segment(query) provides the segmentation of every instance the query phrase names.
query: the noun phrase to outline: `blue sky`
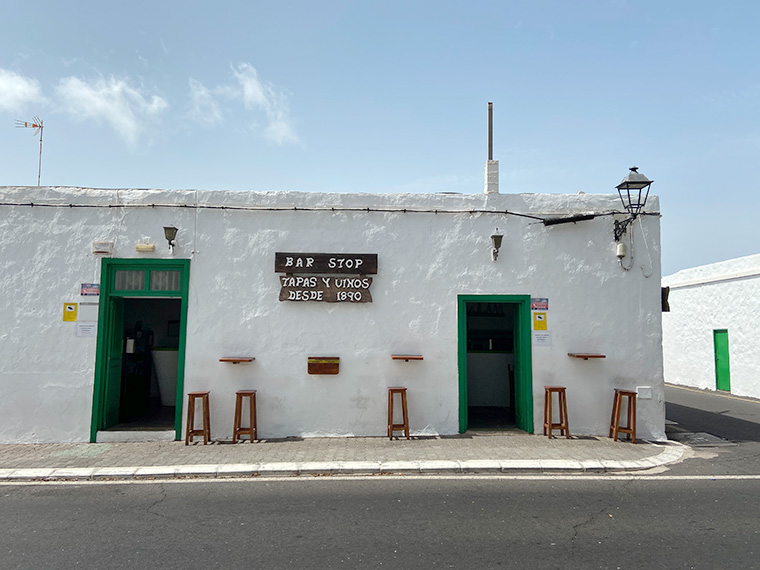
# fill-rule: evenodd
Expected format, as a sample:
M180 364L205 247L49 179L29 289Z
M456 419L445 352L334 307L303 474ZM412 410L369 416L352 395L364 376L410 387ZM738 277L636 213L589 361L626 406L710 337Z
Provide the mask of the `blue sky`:
M154 2L2 2L3 32L0 36L0 185L36 185L38 142L31 131L14 128L14 120L40 116L45 124L41 184L117 188L179 188L345 192L483 192L487 101L494 102L494 157L500 161L502 193L611 193L633 164L654 181L652 191L661 197L664 275L691 266L757 253L754 211L760 208L760 195L751 184L760 149L760 33L760 2L738 0L724 3L701 1L402 1Z

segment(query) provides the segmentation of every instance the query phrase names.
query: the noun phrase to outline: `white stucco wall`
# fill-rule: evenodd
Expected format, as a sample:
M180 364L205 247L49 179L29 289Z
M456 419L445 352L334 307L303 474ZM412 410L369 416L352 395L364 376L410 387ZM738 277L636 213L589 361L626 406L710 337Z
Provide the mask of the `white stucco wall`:
M549 298L548 323L552 346L532 346L534 432L542 432L544 384L567 385L571 432L607 435L613 388L653 387L653 398L638 401L639 438L665 438L661 338L659 217L643 215L633 225L635 252L630 272L622 270L614 253L611 216L546 227L536 220L504 215L505 210L538 216L618 211L619 199L612 195L390 195L265 192L109 190L69 188L0 188L0 280L5 318L0 323L0 442L85 441L89 440L96 339L75 337L74 323L61 322L63 302L78 302L81 282L100 282L100 256L90 253L93 240L114 241L113 258L169 258L162 227L171 224L180 227L175 257L191 259L184 391L211 389L212 437L231 436L235 390L257 388L260 437L299 435L384 435L387 386L407 385L412 433L449 434L458 432L457 295L498 294ZM279 274L274 273L274 252L378 253L379 267L371 288L373 304L278 302ZM467 213L251 211L188 208L181 205L323 208L500 210L502 214ZM340 356L341 373L335 377L306 374L307 356ZM491 260L490 236L497 226L505 235L497 262ZM220 356L255 355L251 365L219 364ZM147 236L156 246L156 253L136 254L134 245ZM568 358L567 352L598 352L607 358L586 361ZM391 361L391 353L423 354L422 362ZM30 203L113 207L63 208L16 205ZM177 208L128 208L129 204L178 204ZM659 211L658 198L650 196L649 211Z
M670 287L669 301L671 312L663 314L663 334L664 372L666 381L673 384L716 390L713 335L714 329L724 329L728 331L731 392L738 395L760 398L760 266L760 253L723 262L687 269L663 278L663 285Z

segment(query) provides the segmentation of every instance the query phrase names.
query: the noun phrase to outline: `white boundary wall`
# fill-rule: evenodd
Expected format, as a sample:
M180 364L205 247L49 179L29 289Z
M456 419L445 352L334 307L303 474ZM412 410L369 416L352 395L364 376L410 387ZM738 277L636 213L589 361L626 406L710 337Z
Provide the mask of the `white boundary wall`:
M664 411L661 336L659 216L642 216L632 225L636 251L631 271L622 270L614 253L611 216L546 227L535 220L500 214L465 213L333 212L328 208L506 210L539 216L613 212L621 208L616 195L390 195L265 192L114 190L72 188L0 187L0 286L4 316L0 324L0 442L88 441L91 419L96 338L76 338L74 323L62 322L63 302L78 302L81 282L100 282L101 256L92 254L92 241L114 241L113 258L169 258L162 227L172 224L180 229L174 258L191 258L184 391L211 389L212 437L221 439L231 435L235 391L244 387L258 389L260 437L307 435L384 435L387 386L407 385L413 434L452 434L458 432L457 294L527 295L549 299L548 326L553 345L532 347L534 433L543 431L543 385L567 385L570 424L572 433L607 435L614 388L652 387L652 398L638 400L638 436L664 439ZM274 252L378 253L379 269L371 288L373 304L278 302L279 274L274 273ZM312 377L306 373L306 356L340 356L340 375ZM327 208L327 211L242 211L186 208L182 205ZM497 262L491 260L490 236L497 226L505 235ZM219 357L239 354L257 357L252 365L219 364ZM586 361L568 358L567 352L601 352L607 358ZM144 237L156 244L156 253L137 254L134 245ZM391 353L423 354L422 362L391 361ZM56 208L9 204L28 203L97 206ZM129 204L174 204L178 207L128 208ZM649 212L659 210L657 197L650 197Z
M663 285L670 287L669 301L671 312L663 314L663 343L665 380L670 383L703 389L716 390L713 336L714 329L726 329L728 333L731 392L737 395L760 398L760 292L760 254L725 261L684 270L663 278Z

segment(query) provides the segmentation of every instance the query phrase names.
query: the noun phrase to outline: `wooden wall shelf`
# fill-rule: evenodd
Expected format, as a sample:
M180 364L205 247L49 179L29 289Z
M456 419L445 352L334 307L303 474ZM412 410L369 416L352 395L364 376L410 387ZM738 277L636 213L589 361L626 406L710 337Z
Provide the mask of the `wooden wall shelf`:
M412 361L419 361L423 360L423 355L395 354L392 354L391 357L394 360L403 360L407 362Z
M591 359L595 359L606 358L606 355L597 353L568 353L568 357L575 358L586 360Z
M225 357L221 357L218 362L226 362L235 364L244 363L249 363L256 359L255 357L243 356L229 356Z

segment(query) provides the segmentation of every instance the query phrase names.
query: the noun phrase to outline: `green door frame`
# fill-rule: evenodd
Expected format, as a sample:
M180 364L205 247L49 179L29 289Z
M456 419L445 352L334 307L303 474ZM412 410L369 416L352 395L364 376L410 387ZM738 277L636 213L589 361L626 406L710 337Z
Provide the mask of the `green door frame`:
M533 417L532 356L531 339L531 326L530 295L458 295L458 359L459 381L459 432L464 433L468 428L467 314L467 303L506 303L516 305L516 311L514 339L515 371L515 411L517 427L529 433L534 432Z
M118 308L125 298L173 298L181 300L178 354L178 364L174 427L176 440L181 439L181 426L183 395L187 313L190 259L125 259L103 258L101 265L101 280L93 400L90 441L95 443L98 430L106 429L109 418L109 354L114 343L114 322L119 321ZM180 287L178 291L150 290L150 271L180 271ZM141 289L127 290L118 290L114 288L116 271L145 271L145 280Z
M713 331L714 347L715 370L716 384L716 390L725 391L730 391L730 369L728 329L716 329Z

